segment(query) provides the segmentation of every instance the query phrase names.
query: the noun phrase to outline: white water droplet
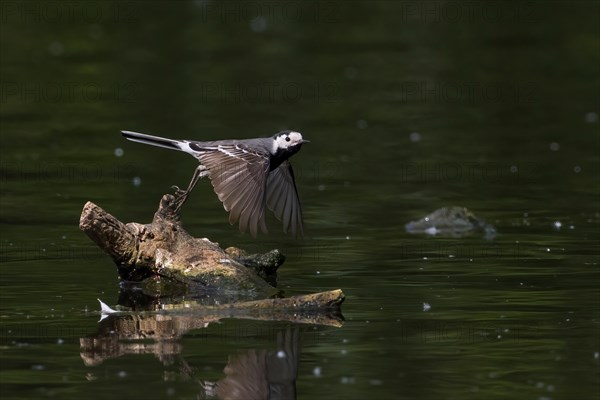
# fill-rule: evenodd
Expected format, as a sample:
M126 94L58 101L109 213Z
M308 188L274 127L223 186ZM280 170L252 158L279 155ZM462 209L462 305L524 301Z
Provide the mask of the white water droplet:
M357 77L358 73L357 69L351 66L345 67L344 74L347 79L354 79Z
M556 230L557 228L557 230L560 229L562 227L562 223L559 221L555 221L553 224Z
M48 47L48 51L51 55L55 56L59 56L63 54L64 52L64 47L62 43L56 41L51 43Z
M585 121L588 123L594 123L598 122L598 114L595 112L587 112L585 116Z
M409 136L410 141L414 143L419 142L421 139L421 137L420 133L416 132L411 132Z
M250 21L250 27L253 32L262 32L266 30L268 23L266 18L262 16L257 16Z

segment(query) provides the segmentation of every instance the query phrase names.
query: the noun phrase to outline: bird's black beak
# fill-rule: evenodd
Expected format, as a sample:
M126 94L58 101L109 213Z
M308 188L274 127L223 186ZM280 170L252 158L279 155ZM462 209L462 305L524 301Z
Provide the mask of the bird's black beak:
M305 139L304 140L303 138L302 143L310 143L310 141Z

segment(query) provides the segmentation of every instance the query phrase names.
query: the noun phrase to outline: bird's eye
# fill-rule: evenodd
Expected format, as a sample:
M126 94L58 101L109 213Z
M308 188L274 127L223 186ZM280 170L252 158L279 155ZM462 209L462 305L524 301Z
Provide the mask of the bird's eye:
M286 142L289 142L291 140L289 136L285 138Z

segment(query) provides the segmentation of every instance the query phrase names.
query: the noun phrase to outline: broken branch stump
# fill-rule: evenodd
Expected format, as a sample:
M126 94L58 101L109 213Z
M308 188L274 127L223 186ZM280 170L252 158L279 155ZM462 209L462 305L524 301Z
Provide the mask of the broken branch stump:
M166 280L171 283L192 284L214 289L245 291L259 291L272 294L277 291L255 273L228 254L215 243L206 238L194 238L183 229L178 215L174 210L174 196L166 194L162 197L159 208L150 224L142 224L133 222L125 224L92 202L86 202L80 218L80 228L103 250L111 257L118 267L118 273L123 280L132 281L140 281L151 278ZM271 257L262 258L270 260L271 264L266 266L271 272L284 262L284 257L278 250L267 253Z

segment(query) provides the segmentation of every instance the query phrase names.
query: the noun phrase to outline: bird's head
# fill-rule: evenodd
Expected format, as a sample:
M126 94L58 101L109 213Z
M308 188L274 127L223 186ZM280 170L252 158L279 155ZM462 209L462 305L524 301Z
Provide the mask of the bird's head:
M301 133L295 131L285 130L278 133L273 136L273 154L277 154L286 153L291 155L295 153L299 150L303 143L310 142L307 140L303 139Z

